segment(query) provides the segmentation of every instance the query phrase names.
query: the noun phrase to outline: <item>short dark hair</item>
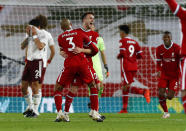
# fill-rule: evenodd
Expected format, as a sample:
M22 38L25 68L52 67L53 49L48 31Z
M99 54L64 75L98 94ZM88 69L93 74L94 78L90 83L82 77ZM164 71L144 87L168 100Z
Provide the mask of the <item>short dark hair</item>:
M171 35L173 34L169 31L164 31L164 36L166 34Z
M47 17L43 15L39 14L41 15L36 16L36 20L37 18L40 22L40 28L42 29L46 29L48 24Z
M81 18L82 20L83 21L85 17L89 14L94 15L94 13L92 12L87 12L83 14Z
M121 25L117 28L119 28L119 30L125 32L127 34L131 33L130 32L130 29L128 25Z
M32 25L38 27L40 26L40 21L37 19L33 19L29 21L29 25Z

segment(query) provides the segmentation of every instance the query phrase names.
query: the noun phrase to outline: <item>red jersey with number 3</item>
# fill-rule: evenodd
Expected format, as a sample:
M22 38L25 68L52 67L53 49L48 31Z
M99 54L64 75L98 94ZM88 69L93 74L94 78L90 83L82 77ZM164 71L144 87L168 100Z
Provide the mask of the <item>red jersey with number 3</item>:
M63 33L59 35L58 40L59 46L61 50L65 51L65 52L68 56L65 60L64 64L68 62L66 61L72 60L73 62L73 60L77 61L79 59L85 59L87 61L85 56L84 53L75 54L73 53L73 49L76 47L83 48L84 45L89 46L93 45L94 46L92 42L90 40L85 34L80 31L75 29L76 30L68 30Z
M138 43L139 42L137 42L129 37L126 37L120 40L121 45L120 48L120 53L118 54L118 58L121 58L122 59L122 63L121 63L125 71L137 71L138 67L137 66L137 60L135 59L142 58L142 52L141 48Z

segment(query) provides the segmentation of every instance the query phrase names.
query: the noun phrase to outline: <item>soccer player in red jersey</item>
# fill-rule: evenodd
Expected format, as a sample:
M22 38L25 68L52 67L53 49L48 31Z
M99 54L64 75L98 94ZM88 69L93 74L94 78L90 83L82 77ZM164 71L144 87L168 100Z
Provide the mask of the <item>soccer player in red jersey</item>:
M62 50L66 53L68 57L65 60L64 64L64 68L61 72L57 79L54 95L55 102L58 113L57 115L56 122L58 122L62 120L69 121L69 120L65 118L65 114L62 113L62 97L61 92L65 85L68 85L72 83L77 73L78 74L79 74L80 79L83 80L84 83L88 84L88 86L92 88L97 89L94 83L94 81L90 70L88 64L88 62L84 54L85 53L74 53L75 46L76 47L83 48L83 44L84 45L91 48L90 53L91 55L95 55L98 51L97 47L93 44L90 40L82 31L76 30L72 30L70 25L71 25L70 21L66 19L63 19L61 27L64 31L65 32L58 36L58 42L61 50ZM102 118L101 120L100 117L96 116L98 117L93 118L100 122L102 122ZM92 99L96 99L95 97Z
M182 42L181 47L181 54L183 58L182 62L181 63L181 84L182 96L182 100L185 114L186 112L186 84L185 86L186 80L186 10L179 5L177 4L175 0L166 0L166 1L168 4L170 8L174 14L175 15L176 15L180 18L181 28L182 33L181 38Z
M143 89L134 87L130 87L131 84L131 83L135 81L133 79L136 73L138 68L137 65L137 59L143 58L142 57L142 53L141 49L139 45L136 41L129 37L128 36L130 29L128 25L120 25L119 27L121 40L120 41L121 46L120 47L120 52L117 57L117 59L120 59L121 63L121 74L123 90L122 92L123 108L119 113L129 113L127 112L128 100L128 95L129 91L134 94L140 94L145 96L147 103L150 103L150 94L149 89ZM130 91L129 89L130 88Z
M164 43L157 47L156 50L157 66L159 78L159 84L158 82L159 92L159 102L164 111L163 118L167 118L171 116L170 115L168 112L167 106L166 103L166 99L167 99L171 100L174 96L176 91L178 91L179 73L180 52L180 46L172 42L172 36L170 32L166 31L165 30L163 37L163 39ZM167 93L166 91L167 88Z
M93 75L95 83L96 83L97 87L96 89L94 88L90 88L90 95L91 111L89 113L89 117L90 115L93 119L95 116L99 116L102 119L104 120L105 118L105 116L101 116L98 112L99 103L98 102L98 88L100 85L100 81L99 81L95 71L93 68L92 58L92 55L88 54L82 50L85 50L82 48L75 48L74 52L75 51L77 53L82 52L86 53L86 58L88 59L89 67ZM99 35L97 32L93 31L91 31L91 26L93 25L94 21L94 14L92 12L88 12L84 14L83 14L82 18L83 26L82 28L76 29L87 35L91 40L94 44L97 44L97 39ZM72 84L68 94L66 95L65 110L65 114L67 111L67 115L68 114L70 106L73 100L73 98L77 92L77 87L82 85L83 84L82 80L78 77L79 73L76 78ZM62 51L61 53L65 56L64 54ZM85 45L84 48L87 48Z

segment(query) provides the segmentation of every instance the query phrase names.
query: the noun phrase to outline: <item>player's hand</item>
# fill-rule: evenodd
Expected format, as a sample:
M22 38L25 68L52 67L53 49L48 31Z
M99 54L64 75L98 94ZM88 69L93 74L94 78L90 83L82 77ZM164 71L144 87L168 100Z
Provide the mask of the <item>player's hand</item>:
M109 77L109 73L108 66L106 63L104 66L105 72L105 76L106 78Z
M51 62L51 60L49 58L47 61L47 67Z
M75 47L73 50L74 55L75 54L78 54L82 52L82 49L78 47Z
M60 55L66 59L68 56L65 52L66 51L60 51Z
M119 53L117 56L117 59L121 59L122 57Z
M32 36L37 35L37 32L35 27L33 25L32 27Z
M28 24L26 27L26 32L28 35L29 37L30 35L30 30L31 28Z

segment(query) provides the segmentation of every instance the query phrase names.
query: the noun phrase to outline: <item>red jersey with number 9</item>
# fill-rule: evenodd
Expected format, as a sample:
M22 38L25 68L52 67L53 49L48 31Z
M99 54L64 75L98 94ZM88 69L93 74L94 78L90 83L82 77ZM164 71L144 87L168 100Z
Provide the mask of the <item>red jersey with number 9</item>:
M138 67L137 66L137 60L135 59L142 58L142 53L141 48L138 43L139 42L137 42L129 37L126 37L120 40L121 45L120 48L120 52L118 56L118 58L121 58L122 63L121 63L125 71L137 71Z

